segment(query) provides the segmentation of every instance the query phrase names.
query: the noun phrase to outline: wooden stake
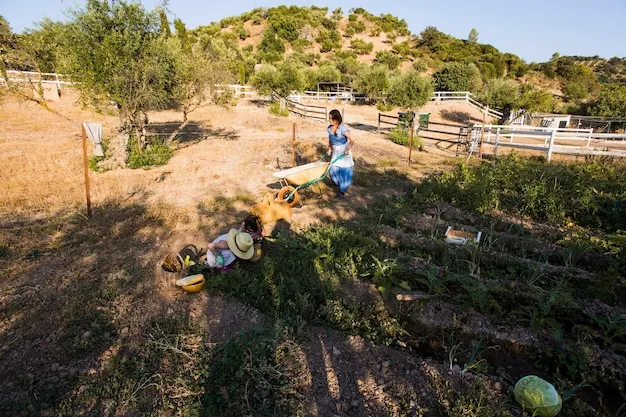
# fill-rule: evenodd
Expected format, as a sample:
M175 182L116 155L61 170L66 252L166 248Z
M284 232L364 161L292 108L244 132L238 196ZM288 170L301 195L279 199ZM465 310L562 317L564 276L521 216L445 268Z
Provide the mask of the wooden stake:
M295 167L296 165L295 150L296 146L295 142L296 134L296 123L293 123L292 130L292 167Z
M88 218L92 216L91 204L90 199L90 193L89 174L88 169L87 146L86 144L87 136L85 129L84 124L81 125L82 135L83 154L84 164L85 188L86 196L87 214Z
M414 129L414 122L415 116L413 116L413 119L411 123L409 135L409 157L408 162L410 168L411 165L411 160L413 143Z

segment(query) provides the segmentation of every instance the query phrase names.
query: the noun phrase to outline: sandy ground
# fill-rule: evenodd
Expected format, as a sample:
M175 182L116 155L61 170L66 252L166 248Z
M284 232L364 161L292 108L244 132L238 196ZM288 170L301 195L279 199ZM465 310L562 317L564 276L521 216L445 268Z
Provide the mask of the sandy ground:
M263 104L242 100L233 108L206 106L191 114L191 122L196 125L195 130L203 132L202 140L184 143L167 165L147 170L116 170L103 173L90 173L91 195L95 204L112 199L138 199L152 204L160 202L182 208L193 208L213 197L231 198L242 195L255 200L263 196L275 182L271 173L291 166L291 129L295 122L299 147L314 149L305 156L311 159L322 154L314 152L316 145L326 146L325 124L295 117L281 118L270 115ZM3 115L0 125L0 178L3 190L0 200L0 212L52 212L63 208L80 206L84 200L84 181L80 121L95 121L103 123L105 136L114 137L120 121L113 115L101 114L77 106L77 93L65 90L61 101L49 105L72 122L31 103L7 102L0 108ZM345 120L352 128L357 144L354 149L358 177L359 165L392 167L413 179L418 179L424 171L438 164L442 157L454 156L454 149L443 152L433 146L427 146L426 152L414 154L415 166L408 169L408 149L392 143L376 133L378 112L374 107L342 104L337 107L343 111ZM451 116L477 114L472 108L463 104L431 103L424 110L432 113L432 121ZM180 122L182 116L172 110L149 114L151 123ZM353 195L362 195L364 191L355 186Z

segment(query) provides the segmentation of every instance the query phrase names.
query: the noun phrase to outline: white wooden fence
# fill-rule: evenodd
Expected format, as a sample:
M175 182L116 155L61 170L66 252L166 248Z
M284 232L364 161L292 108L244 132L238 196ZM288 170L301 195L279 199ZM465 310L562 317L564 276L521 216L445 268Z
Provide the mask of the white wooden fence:
M495 156L498 156L499 148L514 148L546 152L547 160L551 160L553 154L584 155L596 155L626 157L626 134L611 134L593 133L592 129L545 128L529 126L509 125L475 125L472 129L471 135L472 149L476 149L479 145L482 137L483 145L493 146Z
M44 73L29 71L6 70L8 81L12 82L23 83L28 82L46 84L56 84L60 91L62 85L71 85L72 83L68 76L62 74L52 73ZM4 79L4 77L0 77L3 84L6 84L7 80Z
M430 101L448 101L452 100L459 101L464 101L484 113L488 116L493 118L500 119L503 117L503 113L493 109L488 106L481 103L474 98L472 93L468 92L434 92L433 96Z
M217 84L215 92L218 93L222 93L228 90L232 91L235 97L240 98L253 97L257 96L257 92L253 87L244 85L234 84Z

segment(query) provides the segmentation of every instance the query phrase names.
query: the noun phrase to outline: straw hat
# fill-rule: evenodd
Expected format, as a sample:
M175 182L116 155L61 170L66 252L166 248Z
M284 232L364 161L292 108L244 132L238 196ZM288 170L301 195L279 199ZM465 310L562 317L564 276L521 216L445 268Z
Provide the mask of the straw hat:
M241 232L236 229L231 229L228 234L227 243L229 248L237 257L242 259L247 260L253 257L254 253L254 243L252 238L249 233Z

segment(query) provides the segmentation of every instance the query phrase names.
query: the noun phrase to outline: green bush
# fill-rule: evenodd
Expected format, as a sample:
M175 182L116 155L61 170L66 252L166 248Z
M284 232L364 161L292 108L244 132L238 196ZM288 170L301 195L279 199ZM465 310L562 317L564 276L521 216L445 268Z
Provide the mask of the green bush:
M353 39L350 44L350 48L355 51L356 54L361 55L365 55L371 53L373 50L374 46L372 42L367 42L362 39Z
M402 60L399 56L389 51L376 51L375 63L381 64L387 66L390 70L394 70L398 68Z
M128 153L127 166L132 169L142 168L146 168L163 165L167 163L173 154L173 149L161 140L154 140L145 150L140 150L137 144L136 138L131 137L129 141L129 148Z
M280 103L276 102L272 102L269 107L269 112L274 115L277 116L284 117L288 117L289 115L289 111L286 107L282 109L281 110Z
M447 201L464 208L484 213L496 209L507 212L529 216L536 220L562 225L570 221L585 227L597 228L610 233L620 230L626 230L626 192L621 185L626 181L626 166L608 162L592 161L582 164L554 163L547 164L540 161L519 158L515 153L491 163L484 163L477 167L458 166L455 170L427 180L414 196L421 201Z
M339 33L335 30L321 30L315 40L320 44L320 52L329 52L333 50L341 48L341 37Z
M377 109L381 112L388 112L394 109L394 107L392 104L384 102L385 101L379 101L376 105Z
M359 21L350 21L347 26L348 29L352 29L355 33L360 33L364 32L366 28L364 23L362 21L358 20Z
M400 127L396 127L388 134L388 138L393 142L400 145L409 147L410 143L409 130L405 128ZM424 145L423 138L419 136L414 135L413 140L413 147L419 151L423 151Z

